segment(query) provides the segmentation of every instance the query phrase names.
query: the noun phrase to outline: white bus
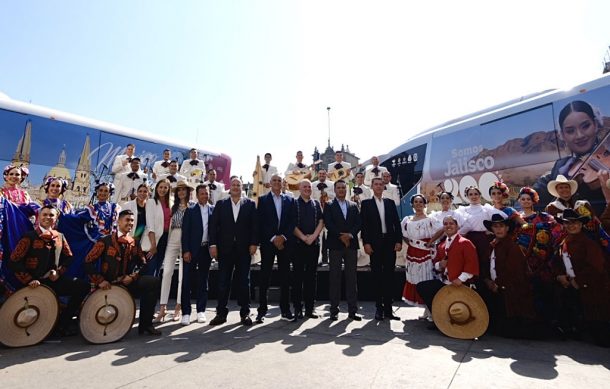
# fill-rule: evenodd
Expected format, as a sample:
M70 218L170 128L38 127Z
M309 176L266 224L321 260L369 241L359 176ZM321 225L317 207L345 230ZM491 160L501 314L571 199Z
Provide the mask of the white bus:
M474 184L480 188L484 198L490 200L488 189L494 181L501 179L511 188L510 202L514 203L520 188L524 186L533 186L540 195L540 208L552 200L546 188L546 183L560 174L578 181L579 187L576 197L590 201L599 215L607 204L610 191L605 195L596 171L602 169L610 170L610 75L606 75L568 90L550 90L522 97L451 121L419 133L400 146L380 157L381 164L390 170L393 180L400 186L402 195L400 209L402 216L411 214L410 197L416 193L423 193L428 200L434 201L438 192L446 190L454 195L456 204L465 203L464 188Z
M117 155L124 154L125 146L131 143L136 146L136 155L140 157L143 167L151 168L154 162L162 158L163 149L171 149L173 159L177 159L180 164L183 159L189 158L189 151L192 147L199 149L199 157L205 161L207 169L214 168L217 172L217 181L227 182L230 176L231 158L227 155L209 148L196 145L189 138L182 141L166 139L150 135L144 132L31 104L13 100L0 93L0 163L27 166L30 172L29 177L24 184L33 200L40 200L45 198L42 184L45 178L50 176L61 177L69 182L69 189L63 196L73 204L77 206L87 203L91 195L95 179L110 180L112 163Z

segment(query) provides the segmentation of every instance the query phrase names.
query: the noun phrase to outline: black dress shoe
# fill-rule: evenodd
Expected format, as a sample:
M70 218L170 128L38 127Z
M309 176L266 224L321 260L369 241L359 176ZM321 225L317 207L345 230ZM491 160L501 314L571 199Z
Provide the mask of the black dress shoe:
M296 311L294 317L295 315L295 319L301 320L304 319L304 316L302 311Z
M251 326L253 323L250 317L249 316L245 316L241 318L241 324L245 326Z
M212 326L218 325L222 324L226 322L226 318L225 316L217 315L208 323Z
M284 321L292 321L296 318L295 317L292 313L293 312L287 311L289 312L283 313L282 312L281 317L280 319Z
M385 317L391 320L401 320L400 317L396 316L391 312L389 313L385 313Z
M263 323L265 318L265 314L259 312L256 317L255 321L257 324L261 324Z
M363 318L355 313L352 313L348 315L348 318L355 321L361 321L362 319Z
M307 312L305 313L305 317L313 319L316 319L320 317L312 311L311 312Z
M333 321L337 321L338 319L338 314L331 314L330 316L330 320Z
M149 335L158 336L162 334L162 332L151 325L145 328L140 328L138 329L139 335Z

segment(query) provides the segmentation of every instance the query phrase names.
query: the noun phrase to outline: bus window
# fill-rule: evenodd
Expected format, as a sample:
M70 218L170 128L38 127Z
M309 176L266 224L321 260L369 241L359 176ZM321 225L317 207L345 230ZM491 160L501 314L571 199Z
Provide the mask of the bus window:
M407 193L411 193L416 187L422 176L423 169L426 153L426 143L409 149L388 158L381 164L388 169L392 176L392 183L395 183L399 188L401 199L400 211L401 215L409 214L411 209L408 203ZM406 200L408 206L404 205Z

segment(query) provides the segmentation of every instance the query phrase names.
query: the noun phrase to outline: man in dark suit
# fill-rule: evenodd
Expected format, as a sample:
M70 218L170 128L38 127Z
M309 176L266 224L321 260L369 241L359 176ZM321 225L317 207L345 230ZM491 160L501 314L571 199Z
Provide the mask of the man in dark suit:
M216 317L211 321L209 325L217 325L225 323L228 312L227 305L230 294L230 290L234 269L236 272L238 288L237 294L242 325L252 325L252 321L249 316L250 308L249 290L250 286L250 268L251 256L255 253L258 243L258 234L257 213L254 201L241 197L242 189L242 183L240 179L234 177L231 181L229 193L230 197L217 202L210 223L209 234L210 254L213 258L217 258L219 262L218 287L218 301Z
M211 258L209 251L209 224L214 206L209 204L209 194L207 185L201 184L195 189L198 203L187 208L183 220L181 241L183 257L183 275L181 297L182 314L181 325L190 325L191 303L191 272L198 268L197 313L197 322L203 324L206 320L205 313L208 296L208 281Z
M393 200L383 197L384 185L382 178L372 178L373 198L361 201L361 210L362 227L361 234L365 252L371 257L371 270L373 277L376 302L376 311L375 318L382 321L385 317L394 320L400 319L392 313L392 288L396 257L396 252L402 249L402 240L401 225L396 206Z
M334 183L336 198L324 209L324 220L328 233L328 241L330 265L329 274L330 320L338 320L339 305L341 293L341 271L342 259L344 263L346 288L346 296L348 304L348 318L358 321L362 319L357 314L357 252L359 245L357 236L361 226L361 222L357 204L346 199L347 189L345 181L339 180Z
M259 275L259 306L256 321L262 323L267 312L267 293L270 282L274 261L277 256L280 285L280 301L281 319L290 321L294 319L290 309L289 301L290 283L290 263L292 259L294 240L294 221L291 216L294 199L282 193L282 178L277 174L273 174L270 180L271 191L259 199L258 210L258 217L260 236L261 268Z

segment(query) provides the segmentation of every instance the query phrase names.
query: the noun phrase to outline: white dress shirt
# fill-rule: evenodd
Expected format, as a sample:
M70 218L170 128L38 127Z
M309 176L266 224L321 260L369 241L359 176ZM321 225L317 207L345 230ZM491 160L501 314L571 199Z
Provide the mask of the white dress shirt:
M383 196L380 200L378 197L374 196L375 201L380 216L382 233L385 234L387 233L387 227L385 221L385 206L383 200Z
M209 207L206 203L205 205L198 204L199 208L200 208L202 220L203 230L202 241L201 243L202 245L207 243L209 239L208 234L209 212Z
M241 199L238 200L237 203L234 202L232 198L230 200L232 207L233 215L235 223L236 222L238 218L241 204Z

